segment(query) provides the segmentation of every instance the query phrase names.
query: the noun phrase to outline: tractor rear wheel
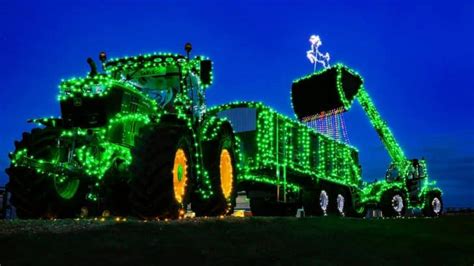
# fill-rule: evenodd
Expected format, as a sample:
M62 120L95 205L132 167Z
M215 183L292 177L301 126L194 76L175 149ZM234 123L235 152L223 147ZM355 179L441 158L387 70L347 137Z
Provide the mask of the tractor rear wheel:
M41 169L39 164L36 169L34 169L12 163L6 171L10 178L8 186L11 193L11 200L12 204L16 209L17 216L24 219L45 218L71 218L80 213L80 207L84 204L87 191L87 185L73 177L63 176L48 174L46 169ZM24 150L29 158L33 158L38 161L50 162L53 161L61 162L61 152L58 146L58 141L60 134L60 130L53 128L37 128L28 133L23 133L23 139L19 142L15 142L16 149L12 156L14 157L17 152Z
M167 219L165 218L175 219L184 214L189 200L189 193L193 182L194 174L192 135L186 127L179 124L171 125L167 124L162 126L151 125L141 129L140 134L136 139L136 146L133 150L133 159L130 168L131 179L130 184L130 202L132 212L139 217L145 219Z
M440 215L441 215L443 208L443 202L441 194L439 191L431 191L426 194L425 199L423 211L424 216L431 217L436 217Z
M208 199L203 199L202 195L195 193L191 206L197 216L215 216L232 214L236 203L237 169L236 165L235 142L234 136L230 129L223 127L218 134L217 138L208 142L203 145L203 160L204 168L207 172L210 179L210 184L212 189L212 193Z
M395 190L389 190L382 195L381 202L380 201L382 213L384 217L395 217L404 216L406 212L407 206L407 200L403 193L401 191Z

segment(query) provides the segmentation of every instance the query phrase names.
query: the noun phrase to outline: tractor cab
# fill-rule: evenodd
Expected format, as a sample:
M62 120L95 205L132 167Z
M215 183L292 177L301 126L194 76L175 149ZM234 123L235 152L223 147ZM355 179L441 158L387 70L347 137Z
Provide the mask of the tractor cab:
M194 109L203 104L204 104L204 89L210 85L212 81L212 65L211 61L202 57L197 57L190 59L182 55L165 53L156 53L152 54L114 59L103 63L105 71L115 79L130 84L156 101L159 106L166 110L171 110L176 99L180 94L189 99Z
M417 159L410 160L411 164L407 177L405 180L410 200L414 201L418 199L419 194L422 188L424 182L428 177L427 173L426 164L424 159L419 160Z
M164 107L171 103L174 98L180 90L180 84L179 71L176 66L169 66L165 67L157 68L155 72L147 73L142 73L135 78L131 78L129 82L152 98L157 101L160 106ZM132 73L127 74L132 76Z
M159 55L157 56L139 56L131 58L123 58L109 61L105 64L105 68L112 76L115 80L120 80L132 85L156 101L162 107L166 109L173 101L178 94L183 91L182 74L180 63L187 60L182 56L177 55L173 56Z
M388 168L385 175L385 180L388 182L400 181L401 180L401 176L399 168L393 163L391 163Z
M393 182L404 182L411 201L417 201L420 192L422 188L424 182L428 176L427 173L426 164L424 159L412 159L407 161L408 167L408 171L402 171L407 174L403 177L402 173L396 165L392 163L387 170L385 177L385 180L390 183Z

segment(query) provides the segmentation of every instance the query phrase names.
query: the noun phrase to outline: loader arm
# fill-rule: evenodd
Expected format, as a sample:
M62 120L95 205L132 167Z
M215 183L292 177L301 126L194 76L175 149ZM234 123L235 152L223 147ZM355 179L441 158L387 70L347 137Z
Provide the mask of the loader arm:
M392 162L399 170L401 176L405 176L408 169L409 161L406 157L403 151L399 145L390 129L387 124L382 118L380 114L362 84L356 96L356 97L366 114L373 127L377 133L384 146L392 160Z

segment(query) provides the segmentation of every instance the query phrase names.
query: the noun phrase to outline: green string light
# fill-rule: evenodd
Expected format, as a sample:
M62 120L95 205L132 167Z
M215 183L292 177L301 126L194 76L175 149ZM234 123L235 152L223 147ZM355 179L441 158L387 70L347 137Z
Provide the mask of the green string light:
M197 57L190 59L180 55L168 53L155 53L145 55L113 59L108 61L105 66L106 73L92 77L74 78L60 82L58 100L64 102L76 99L106 99L115 90L122 90L134 96L135 101L142 102L144 107L132 108L132 102L122 102L121 109L106 122L105 126L94 128L61 128L61 122L61 118L44 118L31 121L45 126L60 128L61 132L59 140L65 143L76 143L73 156L74 162L50 161L34 158L27 149L19 149L12 156L12 165L28 167L63 182L74 172L79 172L94 184L94 188L88 193L87 198L96 201L104 177L117 160L121 160L124 171L133 161L131 150L135 145L135 138L142 127L152 124L158 124L164 115L174 115L185 124L193 138L194 156L197 178L196 190L203 199L208 199L213 196L212 182L206 169L202 164L203 156L200 151L201 143L215 140L224 124L233 123L231 119L218 117L217 113L237 108L256 108L256 125L254 137L255 151L249 152L243 148L249 139L235 131L238 161L238 182L260 183L275 186L283 185L287 192L296 194L303 190L308 180L316 185L323 180L350 188L358 197L359 201L355 203L356 207L379 202L384 192L391 189L397 189L408 195L404 179L390 182L385 180L366 185L362 181L357 149L350 145L324 135L296 120L283 115L259 102L247 102L239 101L209 108L200 118L200 127L195 129L196 122L191 109L194 103L190 96L191 87L187 79L188 75L200 75L201 63L209 58ZM353 99L348 99L345 94L342 82L345 71L362 79L358 73L341 64L333 66L336 70L336 88L344 109L349 111L355 98L357 98L373 126L379 134L394 163L404 178L409 174L411 163L407 158L362 85ZM171 72L178 72L180 88L172 103L173 111L167 111L158 105L156 101L126 79L127 75L143 76ZM425 162L421 161L423 171L424 181L418 197L423 198L429 191L440 190L434 187L435 182L429 182ZM328 68L293 81L297 82L325 73ZM197 81L203 90L212 84L213 77L211 72L209 82ZM283 177L269 174L270 172L279 173L283 168L285 172ZM423 202L410 204L410 206L423 207Z

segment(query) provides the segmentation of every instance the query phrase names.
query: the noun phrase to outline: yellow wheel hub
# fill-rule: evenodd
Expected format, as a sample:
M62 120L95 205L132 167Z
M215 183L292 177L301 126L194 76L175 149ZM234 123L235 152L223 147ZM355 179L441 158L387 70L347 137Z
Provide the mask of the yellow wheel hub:
M224 196L227 200L231 195L233 187L233 170L232 159L228 150L224 148L221 152L220 157L220 173L221 189Z
M176 151L175 156L173 169L172 174L173 172L173 185L175 198L178 203L182 204L184 195L185 195L188 176L187 177L188 171L187 158L184 150L180 148Z

